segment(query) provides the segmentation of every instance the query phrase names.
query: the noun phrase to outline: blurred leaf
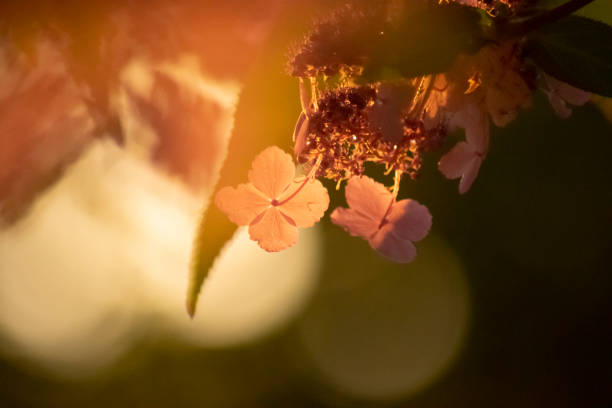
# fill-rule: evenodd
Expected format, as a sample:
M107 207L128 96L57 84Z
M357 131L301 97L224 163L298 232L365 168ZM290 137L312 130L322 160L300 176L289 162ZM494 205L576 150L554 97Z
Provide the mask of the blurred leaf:
M540 68L548 74L571 85L587 91L606 96L612 96L612 27L600 22L577 16L571 16L554 24L548 25L533 33L527 41L525 50L528 56L535 61Z
M612 2L608 1L593 1L593 2L585 6L576 12L576 14L584 17L603 22L607 24L612 24ZM569 0L540 0L538 3L538 8L549 9L560 6Z
M444 6L434 5L413 13L408 13L401 18L396 27L390 28L381 33L381 40L377 47L373 47L374 56L364 70L364 76L372 81L386 78L389 72L398 73L405 77L410 78L426 74L441 72L450 66L459 53L473 53L483 44L484 39L480 22L481 14L473 8L451 4Z
M219 188L226 186L234 186L247 181L247 175L254 157L268 146L277 145L287 151L291 151L291 135L300 110L297 81L286 74L283 69L287 55L287 45L299 38L309 20L304 16L317 10L318 2L297 2L285 7L278 17L278 23L270 35L270 40L254 63L253 71L246 81L237 108L234 128L228 149L227 158L222 168L219 181L212 195L213 199ZM232 237L237 228L212 202L204 211L197 233L192 254L192 262L188 286L186 303L188 314L194 316L200 289L220 251Z
M155 131L157 138L152 155L154 162L172 174L180 177L193 188L209 190L217 177L217 172L224 153L224 143L226 139L226 128L233 112L224 106L216 99L199 94L193 89L163 72L155 71L153 76L154 80L151 95L143 96L128 88L127 91L138 112Z

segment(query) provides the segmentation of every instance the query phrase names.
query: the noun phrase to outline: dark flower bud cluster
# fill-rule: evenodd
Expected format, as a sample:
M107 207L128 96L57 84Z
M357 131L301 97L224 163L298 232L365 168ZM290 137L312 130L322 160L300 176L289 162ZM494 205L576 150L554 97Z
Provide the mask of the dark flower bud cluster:
M355 4L346 5L335 11L329 17L317 21L309 34L296 49L293 56L288 60L288 72L295 77L315 77L319 75L332 76L340 73L350 77L360 72L366 61L373 53L377 45L375 40L384 30L386 14L386 7L383 7L384 2L374 2L366 5L364 1L359 7Z
M446 133L443 127L426 131L422 121L414 118L410 111L398 112L397 120L398 134L391 136L387 129L377 125L376 119L378 111L390 111L389 107L381 89L374 86L338 87L337 88L323 92L317 102L317 109L308 113L308 128L304 133L303 148L298 154L299 161L312 163L321 156L317 177L322 177L339 182L363 174L365 161L384 165L387 172L396 171L415 177L421 165L421 152L435 149L440 146ZM417 94L414 88L402 88L410 98L415 98Z

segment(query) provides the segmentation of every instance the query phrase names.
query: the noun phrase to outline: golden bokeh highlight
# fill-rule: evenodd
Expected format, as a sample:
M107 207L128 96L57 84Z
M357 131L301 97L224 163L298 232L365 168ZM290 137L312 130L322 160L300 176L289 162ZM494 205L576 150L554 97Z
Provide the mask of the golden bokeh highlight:
M456 254L439 236L432 234L418 244L418 257L408 268L389 263L382 264L375 277L370 274L366 283L320 297L308 311L301 325L301 341L312 365L321 375L328 387L348 396L377 401L392 401L414 393L441 376L457 355L467 331L469 319L469 293L462 266Z

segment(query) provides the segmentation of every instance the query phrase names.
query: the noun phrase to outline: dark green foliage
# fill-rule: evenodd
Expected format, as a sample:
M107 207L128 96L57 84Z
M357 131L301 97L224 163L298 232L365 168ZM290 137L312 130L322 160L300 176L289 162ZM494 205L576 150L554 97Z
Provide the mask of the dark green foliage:
M534 32L528 37L525 49L528 57L532 59L544 72L575 87L604 96L612 96L612 28L606 24L582 17L571 16L558 22L548 25Z
M484 42L483 27L480 23L481 16L479 12L472 8L452 4L445 6L429 6L418 12L406 15L397 23L397 27L384 32L381 36L382 40L374 50L373 57L365 67L364 76L371 80L376 80L386 72L396 72L402 76L408 78L444 71L452 64L458 54L463 53L472 53L478 50Z

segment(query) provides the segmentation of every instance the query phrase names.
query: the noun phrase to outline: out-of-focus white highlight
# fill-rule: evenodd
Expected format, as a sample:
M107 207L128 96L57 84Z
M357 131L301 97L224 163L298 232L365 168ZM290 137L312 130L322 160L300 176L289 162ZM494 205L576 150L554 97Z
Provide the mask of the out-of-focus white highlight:
M129 339L136 338L143 324L152 324L160 335L167 333L204 346L230 346L253 340L270 332L291 318L304 304L315 286L318 266L317 230L304 231L295 247L283 253L269 254L262 251L242 230L225 250L203 291L198 316L191 322L184 309L184 297L192 242L202 200L175 181L161 174L146 162L129 155L111 142L98 142L70 169L65 177L40 199L26 218L0 234L0 327L20 351L60 369L89 369L111 362L129 346Z
M307 301L317 281L318 267L318 233L316 229L301 232L299 244L284 253L270 254L263 252L242 230L227 247L203 289L197 317L191 322L184 308L187 280L194 234L207 193L195 194L176 178L167 175L148 162L146 152L154 142L133 136L148 132L126 104L125 96L120 91L117 104L127 134L126 141L142 149L122 149L110 141L96 141L66 172L63 178L40 197L27 216L14 225L0 231L0 340L3 352L24 356L70 376L96 371L118 358L142 334L177 337L200 346L225 347L252 341L277 329L294 316ZM227 108L223 130L229 134L239 89L230 84L216 84L191 65L168 64L163 67L180 81L199 90L205 97L214 98ZM149 93L150 85L147 65L130 65L123 79L139 93Z
M183 322L180 328L183 335L200 344L211 346L226 346L255 339L268 333L293 316L304 306L316 286L319 257L319 234L316 227L300 231L299 242L293 247L279 253L267 253L250 240L246 229L240 229L231 244L222 254L205 284L193 322ZM173 319L180 323L182 319ZM185 282L181 281L181 289Z

